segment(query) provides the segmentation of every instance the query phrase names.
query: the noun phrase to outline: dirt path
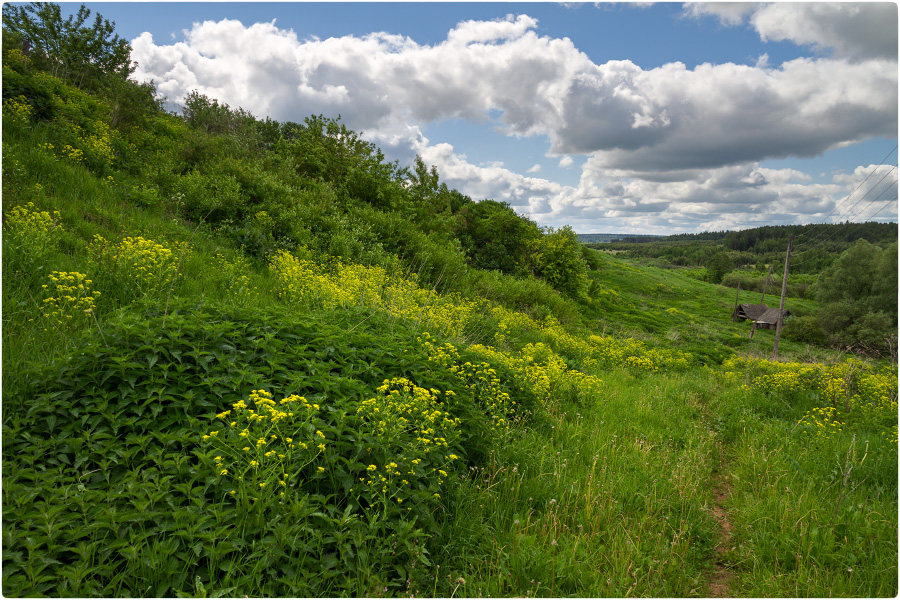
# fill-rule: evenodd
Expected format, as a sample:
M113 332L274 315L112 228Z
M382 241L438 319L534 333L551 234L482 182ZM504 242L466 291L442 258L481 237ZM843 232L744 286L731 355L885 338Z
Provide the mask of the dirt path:
M714 493L714 503L710 510L719 525L720 540L715 549L716 561L711 577L707 593L709 598L725 598L734 597L731 588L734 577L734 574L729 567L724 564L723 557L730 545L731 534L733 527L729 520L728 514L724 508L724 504L730 495L730 487L726 477L724 448L719 446L719 456L720 472L716 479L716 485Z

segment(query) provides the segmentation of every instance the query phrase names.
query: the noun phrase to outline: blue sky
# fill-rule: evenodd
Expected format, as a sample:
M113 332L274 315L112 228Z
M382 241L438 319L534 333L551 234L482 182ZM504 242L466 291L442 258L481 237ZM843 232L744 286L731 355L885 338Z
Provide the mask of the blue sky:
M473 197L501 199L545 226L571 225L577 232L670 233L743 228L761 225L823 222L849 194L870 194L846 220L897 220L896 188L897 142L897 6L890 3L755 4L347 3L112 3L87 3L88 7L116 23L117 33L132 42L139 78L150 78L174 102L194 89L261 117L299 121L311 113L340 116L404 165L418 154L452 186Z

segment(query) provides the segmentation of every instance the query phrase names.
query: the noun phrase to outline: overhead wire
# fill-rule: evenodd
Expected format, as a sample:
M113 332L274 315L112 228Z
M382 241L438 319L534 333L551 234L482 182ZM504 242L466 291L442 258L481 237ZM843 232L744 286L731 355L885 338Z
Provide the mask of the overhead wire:
M829 224L824 222L815 226L819 229L813 237L805 240L793 247L794 251L801 247L809 247L799 252L807 252L806 256L800 257L794 262L795 266L813 261L826 253L824 245L843 230L843 241L849 238L854 230L837 227L830 228L826 226L838 224ZM864 180L858 184L855 189L841 201L835 207L825 218L826 221L843 205L850 200L857 191L864 186L875 173L879 171L889 157L898 149L897 145L889 152L875 168L871 170ZM897 170L897 166L892 165L881 178L847 209L839 215L838 219L844 219L864 200L872 193L879 188L880 184L892 173ZM881 190L881 192L860 211L846 222L852 223L861 217L874 203L879 201L885 193L896 185L898 180L895 178L893 182ZM895 197L867 218L872 219L889 206L897 198ZM817 230L813 228L796 236L795 240L812 233ZM825 234L832 228L831 234L820 240Z
M896 145L867 176L864 180L857 185L856 188L841 201L835 205L835 206L829 214L825 216L822 223L817 225L826 225L825 221L833 215L843 203L847 201L865 184L874 173L878 171L880 167L884 165L888 158L898 150L898 145ZM802 233L795 237L795 241L806 235L810 234L814 229L807 232ZM804 244L812 242L816 238L803 242ZM896 170L896 165L892 167Z
M838 223L844 218L874 191L878 189L878 187L892 172L898 169L893 165L874 186L870 187L866 193L850 206L851 207L838 216ZM803 242L803 246L812 244L819 238L826 233L827 228L820 231L816 236ZM882 190L878 197L879 198L889 189L897 183L897 179ZM871 202L851 220L858 218L873 203ZM828 225L825 222L820 225ZM838 224L833 222L831 225Z
M794 262L795 266L815 259L828 252L822 246L833 238L842 231L839 227L835 227L832 233L827 237L819 242L819 251L811 256L807 255L801 259ZM877 197L864 207L854 219L858 218L862 215L875 203L881 201L882 196L895 185L899 181L895 178L894 182L884 189ZM889 200L884 200L884 205L874 213L865 218L870 221L893 203L897 201L898 196L894 196L894 198ZM854 231L851 229L846 229L843 233L842 239L836 241L840 242L846 241ZM814 252L817 248L811 248L805 252ZM858 223L864 223L861 219Z
M858 213L853 218L848 221L852 222L859 218L868 210L871 205L880 200L883 195L897 184L898 180L895 177L894 181L884 188L875 199L870 202ZM890 170L884 177L861 198L846 212L839 217L843 218L873 191L877 188L890 172ZM827 232L827 229L823 229L817 236L803 243L808 246L814 242ZM835 229L834 232L819 243L827 241L833 237L839 229ZM866 218L870 219L879 213L875 213ZM896 166L891 169L896 171ZM834 223L833 225L837 225L840 223Z

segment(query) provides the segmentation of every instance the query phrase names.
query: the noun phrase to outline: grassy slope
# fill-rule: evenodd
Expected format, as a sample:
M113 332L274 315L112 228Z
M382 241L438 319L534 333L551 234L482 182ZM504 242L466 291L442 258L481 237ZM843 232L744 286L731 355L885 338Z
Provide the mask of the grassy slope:
M639 267L608 257L594 278L596 333L642 339L653 345L690 351L710 365L653 372L618 365L591 367L582 355L565 356L577 367L604 380L600 393L583 395L560 388L530 407L534 413L494 440L482 432L469 447L471 461L452 476L432 514L434 522L418 535L370 529L321 505L319 513L271 514L255 529L222 502L197 437L212 426L214 414L259 385L277 384L313 397L340 399L332 408L351 410L385 378L403 375L444 389L455 385L450 377L427 366L416 341L423 323L362 307L333 311L314 305L283 308L266 265L249 262L236 275L247 275L246 293L238 293L214 256L221 251L235 262L240 253L212 231L185 226L163 209L143 209L127 202L133 180L109 187L84 168L40 151L44 133L35 129L4 144L4 213L31 200L42 210L59 210L64 231L30 273L3 263L4 593L63 595L317 595L698 596L707 595L721 533L710 509L720 502L735 527L724 560L735 575L731 593L741 596L889 596L897 594L896 444L878 440L878 428L860 428L811 442L795 423L820 400L811 393L766 393L741 387L747 379L728 377L718 363L731 349L767 357L773 334L764 330L748 341L746 324L731 324L732 292L659 269ZM91 272L87 243L97 232L113 240L136 234L174 246L190 240L171 299L164 288L136 299L122 296L122 279L95 273L96 288L119 303L98 312L100 330L90 321L63 334L47 327L36 309L48 270ZM174 401L159 413L125 418L99 408L97 396L65 397L76 386L98 386L124 398L161 365L141 361L151 339L170 351L178 343L213 352L213 363L198 362L170 381L178 396L198 392L209 404ZM512 334L497 347L515 355L528 343L543 342L565 352L537 328ZM355 538L356 557L346 573L331 565L333 538ZM117 351L133 363L117 387L89 382L116 362ZM272 349L247 355L239 343L256 344L248 331L276 323L282 332L268 339ZM79 407L100 416L73 431L63 426ZM319 533L317 539L272 521L287 517ZM782 340L782 356L802 357L818 353ZM363 560L360 548L391 563L384 569ZM170 316L171 343L163 333L160 315ZM335 440L342 434L337 419L326 421ZM506 373L504 384L513 392L518 384ZM365 538L376 530L387 543ZM872 443L862 462L864 437ZM716 499L725 485L727 500Z
M732 323L731 318L736 298L741 303L758 303L762 299L760 294L744 292L737 298L734 290L721 286L704 283L673 270L642 266L603 253L606 267L591 273L591 278L598 283L593 295L599 308L598 328L621 334L645 335L649 333L671 345L699 354L707 361L719 362L734 351L738 351L759 355L771 354L775 331L761 329L749 339L750 324L746 321ZM803 314L809 313L816 306L808 300L788 297L785 305L787 310ZM804 345L795 344L787 340L780 340L780 351L790 354L807 351ZM778 306L780 296L768 294L765 302L770 306Z

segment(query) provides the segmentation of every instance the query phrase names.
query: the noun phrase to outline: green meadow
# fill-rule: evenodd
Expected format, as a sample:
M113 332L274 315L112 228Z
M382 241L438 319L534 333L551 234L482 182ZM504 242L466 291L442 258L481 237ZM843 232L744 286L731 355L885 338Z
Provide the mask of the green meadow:
M571 231L540 231L523 220L520 262L487 270L473 263L495 259L473 229L459 233L460 214L487 227L514 218L499 208L478 222L476 204L438 182L436 172L403 170L333 120L278 125L199 97L185 117L165 114L142 87L97 74L92 88L55 75L17 49L3 30L2 589L4 596L245 597L659 597L892 597L898 595L897 356L864 357L781 338L778 362L771 360L775 332L731 322L736 290L700 281L688 270L662 269L571 244ZM815 313L814 300L788 297L787 308L799 315ZM759 302L759 294L742 292L740 302Z

